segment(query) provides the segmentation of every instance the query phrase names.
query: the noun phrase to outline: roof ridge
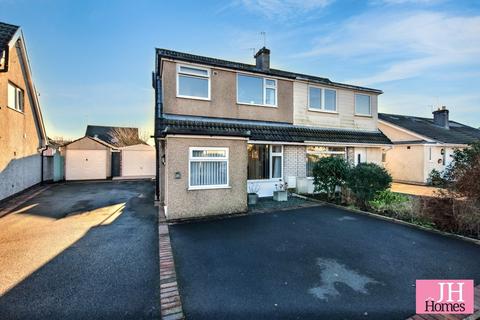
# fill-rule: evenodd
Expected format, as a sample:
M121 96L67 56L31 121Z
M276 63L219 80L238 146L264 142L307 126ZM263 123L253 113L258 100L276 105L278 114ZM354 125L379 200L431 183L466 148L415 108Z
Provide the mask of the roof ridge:
M332 81L328 78L315 75L310 75L279 69L271 68L267 71L259 69L253 64L221 59L208 56L203 56L180 51L162 48L156 48L156 54L162 56L169 57L173 59L177 58L177 59L182 60L182 58L186 60L192 60L198 63L210 63L211 65L215 65L226 68L238 69L246 71L272 75L272 76L283 77L291 79L304 78L299 80L313 81L313 82L317 81L326 85L329 85L371 92L379 94L383 93L382 90L338 82Z
M16 25L0 21L0 24L6 25L12 27L20 28L20 26L18 25Z

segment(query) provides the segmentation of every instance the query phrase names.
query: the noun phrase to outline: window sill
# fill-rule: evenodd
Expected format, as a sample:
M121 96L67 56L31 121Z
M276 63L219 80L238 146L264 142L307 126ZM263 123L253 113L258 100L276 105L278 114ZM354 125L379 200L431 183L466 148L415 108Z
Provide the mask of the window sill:
M201 97L189 96L178 95L175 97L183 99L196 100L207 101L211 101L211 99L209 98L203 98Z
M11 107L7 106L8 109L15 111L23 115L25 114L24 111L18 110Z
M320 109L320 110L317 109L307 108L308 111L320 113L335 114L339 115L338 111L332 111L324 110Z
M229 186L192 186L187 189L189 191L207 190L225 189L230 189L233 187Z
M273 182L279 182L283 180L283 178L273 178L271 179L247 179L247 182L258 183L256 182L261 183L266 182L264 183Z
M354 115L359 117L372 118L374 117L372 115L364 114L359 114L355 113Z
M257 104L253 104L237 102L237 105L250 106L259 107L274 108L278 108L278 106L272 105Z

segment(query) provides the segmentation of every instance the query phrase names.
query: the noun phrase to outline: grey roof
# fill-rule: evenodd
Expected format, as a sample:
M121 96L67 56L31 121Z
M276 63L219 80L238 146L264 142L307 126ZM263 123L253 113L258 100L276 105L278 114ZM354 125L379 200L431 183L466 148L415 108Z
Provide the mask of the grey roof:
M379 119L400 127L417 134L442 143L457 144L469 144L480 140L480 130L454 121L449 121L450 128L448 129L435 125L433 119L392 114L379 113Z
M355 90L379 94L384 93L381 90L334 82L327 78L297 73L275 69L270 69L267 71L262 70L253 65L214 58L196 55L165 49L156 48L157 62L162 58L168 58L183 61L208 65L216 67L220 67L255 73L265 74L267 75L292 79L307 80L312 82Z
M0 23L0 57L12 38L19 28L19 26L17 26L1 22Z
M166 118L158 119L156 126L156 137L163 137L170 134L204 135L211 136L215 135L224 136L231 136L246 137L252 140L261 141L284 142L295 142L299 143L308 142L342 143L349 144L383 144L388 145L392 143L384 134L379 131L367 131L338 129L297 126L291 124L259 121L222 119L201 117L185 116L167 116Z
M105 126L88 125L86 131L85 136L97 138L107 143L116 147L121 147L131 145L142 144L146 143L139 138L138 133L138 128L123 127ZM115 139L114 134L116 129L122 129L136 137L136 141L135 139L127 143L124 143Z

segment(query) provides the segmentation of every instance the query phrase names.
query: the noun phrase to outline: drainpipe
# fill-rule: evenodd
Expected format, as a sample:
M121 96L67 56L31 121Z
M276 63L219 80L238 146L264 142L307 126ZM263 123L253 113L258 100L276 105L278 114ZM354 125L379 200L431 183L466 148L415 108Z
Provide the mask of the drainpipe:
M41 155L41 180L40 184L42 184L43 186L44 180L44 150L45 152L48 148L48 145L46 145L40 149Z

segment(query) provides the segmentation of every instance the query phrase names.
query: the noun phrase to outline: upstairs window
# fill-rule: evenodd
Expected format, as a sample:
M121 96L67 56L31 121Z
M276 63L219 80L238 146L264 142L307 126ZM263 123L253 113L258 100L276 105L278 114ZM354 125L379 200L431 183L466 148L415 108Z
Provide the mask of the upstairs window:
M8 82L8 107L15 110L22 112L24 111L24 91L10 82Z
M335 112L337 111L336 104L336 90L310 86L308 94L308 109L314 111L320 111Z
M355 94L355 113L358 115L365 115L370 116L371 114L371 98L369 95L361 94Z
M250 76L242 74L237 74L237 103L256 105L277 106L277 80L253 76Z
M210 71L209 69L191 66L181 65L177 65L177 96L180 97L210 100Z

